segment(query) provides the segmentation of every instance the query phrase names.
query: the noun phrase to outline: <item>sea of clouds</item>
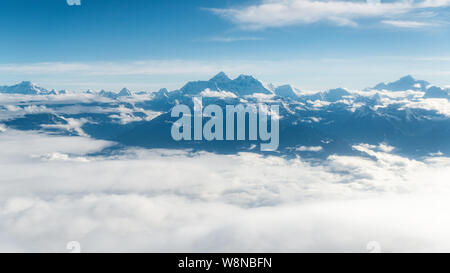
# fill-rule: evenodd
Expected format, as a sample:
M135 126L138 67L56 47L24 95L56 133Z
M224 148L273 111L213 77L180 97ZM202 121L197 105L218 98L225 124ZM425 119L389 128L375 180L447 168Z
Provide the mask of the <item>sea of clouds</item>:
M420 162L392 154L392 147L382 144L377 146L362 144L353 147L368 157L331 156L325 161L315 162L297 158L292 159L248 153L233 155L220 155L203 152L195 153L183 150L153 150L131 149L112 156L95 156L91 154L112 144L86 137L67 137L18 131L0 125L0 251L65 252L68 241L79 241L84 252L107 251L179 252L184 251L263 251L297 252L346 251L366 252L367 243L374 240L381 245L382 251L450 251L450 203L449 198L450 159L437 155Z

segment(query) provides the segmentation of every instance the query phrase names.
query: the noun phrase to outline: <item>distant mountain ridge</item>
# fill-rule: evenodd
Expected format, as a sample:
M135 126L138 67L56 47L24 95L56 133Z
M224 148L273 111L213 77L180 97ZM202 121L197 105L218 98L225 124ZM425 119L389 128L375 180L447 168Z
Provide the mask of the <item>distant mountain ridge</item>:
M68 92L65 90L59 90L61 91L52 90L50 91L44 88L38 86L29 81L23 81L23 82L10 86L0 86L0 93L13 94L34 95L52 95L65 94Z
M170 92L164 88L157 92L138 92L134 93L125 87L117 93L115 92L102 90L99 92L86 91L86 93L93 94L112 99L117 99L123 97L130 97L136 94L152 94L156 97L166 97L172 94L199 95L206 90L221 92L223 91L232 93L239 97L250 96L256 94L274 95L295 100L301 97L307 97L299 90L288 84L277 86L270 84L265 84L252 76L246 75L240 75L234 79L230 79L224 72L220 72L209 80L205 81L191 81L187 83L181 88ZM424 98L450 98L450 89L444 88L433 86L428 82L423 80L417 80L410 75L407 75L394 82L384 83L380 83L370 88L366 88L365 91L375 90L381 91L385 90L394 92L411 90L416 91L425 92ZM25 81L18 84L10 86L0 86L0 93L12 94L35 95L49 95L68 94L66 90L57 91L53 90L49 91L28 81ZM320 99L336 101L349 94L348 90L341 88L337 88L322 92L318 92L313 96L308 97L310 99Z
M412 90L419 91L426 91L430 84L429 82L421 80L417 80L412 77L411 75L408 75L403 77L396 81L388 83L379 83L371 89L378 90L400 91Z
M408 91L408 90L425 92L424 98L450 98L450 90L446 88L436 87L438 86L432 86L429 82L422 80L417 80L410 75L408 75L403 77L396 81L388 83L380 83L375 86L371 88L367 88L366 90L384 90L397 92L398 91Z
M365 91L354 91L343 88L337 88L315 93L301 91L290 85L275 86L263 83L251 76L242 75L232 80L225 73L221 72L209 80L189 82L178 90L169 91L164 88L156 92L131 92L127 87L117 92L108 91L73 93L68 96L55 97L64 93L44 89L29 82L24 82L16 85L0 87L0 93L31 95L27 97L19 97L16 104L9 102L9 98L0 107L0 126L22 130L40 130L67 135L87 135L93 138L113 141L119 147L170 148L200 150L224 153L248 152L255 143L250 141L174 141L170 134L172 124L177 120L169 113L176 104L184 104L193 107L193 96L203 96L203 105L214 104L224 107L242 103L278 105L280 110L280 139L279 154L290 156L313 157L325 158L334 154L353 155L359 153L351 147L360 143L375 145L385 143L395 147L395 152L414 157L420 157L436 154L450 155L450 106L448 89L430 85L427 81L420 81L408 76L391 83L378 85ZM398 92L409 90L415 92Z

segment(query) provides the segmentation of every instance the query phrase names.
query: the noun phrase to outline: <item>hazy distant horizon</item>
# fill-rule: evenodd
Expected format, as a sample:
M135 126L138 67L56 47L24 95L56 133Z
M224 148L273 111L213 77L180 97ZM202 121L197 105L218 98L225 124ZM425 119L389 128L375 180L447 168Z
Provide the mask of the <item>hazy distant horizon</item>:
M410 75L417 79L428 81L430 84L442 87L450 87L450 81L445 77L425 72L420 73L400 72L391 73L385 72L381 75L372 76L366 74L359 76L353 75L346 78L340 78L338 73L334 75L324 73L322 74L318 73L313 78L300 74L298 77L286 75L282 75L286 80L277 80L275 75L264 73L252 73L252 71L233 72L229 72L219 69L209 72L196 72L172 75L171 74L161 75L135 75L130 79L120 79L124 76L118 74L103 76L78 75L74 74L68 77L60 76L49 76L35 75L31 73L19 74L4 74L0 75L0 86L9 85L14 85L24 81L29 81L37 85L50 90L69 90L75 92L82 92L88 90L96 91L105 90L118 92L123 88L127 88L133 91L146 91L150 92L157 91L162 88L166 88L170 91L177 90L184 86L188 81L208 80L218 73L223 71L231 78L235 78L242 74L253 76L265 84L272 84L276 86L288 84L293 86L300 90L309 91L323 91L335 88L346 88L352 90L362 90L382 82L391 82L397 80L403 76ZM323 74L324 78L320 78Z

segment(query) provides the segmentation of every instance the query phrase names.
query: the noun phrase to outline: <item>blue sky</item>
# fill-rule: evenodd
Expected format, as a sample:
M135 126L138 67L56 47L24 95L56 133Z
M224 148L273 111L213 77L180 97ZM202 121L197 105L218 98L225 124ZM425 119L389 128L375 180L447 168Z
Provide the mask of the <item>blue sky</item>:
M380 81L393 80L405 74L411 74L440 85L449 85L450 63L450 33L447 20L450 9L450 0L392 1L368 1L258 0L244 1L220 0L81 0L78 6L78 0L2 0L0 4L0 33L3 41L0 45L0 84L10 84L23 80L30 80L49 88L65 88L78 90L103 88L117 90L124 86L139 90L153 90L161 87L178 88L187 80L205 79L222 70L234 77L242 73L254 75L264 81L277 84L290 83L305 89L322 89L335 87L362 88Z

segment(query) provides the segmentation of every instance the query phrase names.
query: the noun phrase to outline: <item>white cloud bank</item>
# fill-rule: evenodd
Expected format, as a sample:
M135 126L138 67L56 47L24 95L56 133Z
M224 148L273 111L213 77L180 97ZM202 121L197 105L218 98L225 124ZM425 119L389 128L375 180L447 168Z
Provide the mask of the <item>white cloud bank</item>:
M237 98L237 97L234 93L225 91L213 91L208 88L206 89L200 93L201 96L206 97L215 97L224 99L225 98Z
M332 23L341 26L358 26L358 20L367 19L392 18L399 17L407 15L411 17L413 13L424 9L445 7L450 5L450 1L444 0L427 0L418 2L410 1L394 1L390 2L372 1L349 1L333 0L329 1L313 0L262 0L259 3L237 8L208 9L216 14L232 21L244 28L249 29L260 29L272 27L280 27L301 24L310 24L323 21ZM390 25L404 27L404 22L399 21Z
M318 152L323 150L324 149L320 146L313 146L309 147L305 146L301 146L295 149L298 151L302 151L313 152Z
M363 144L354 148L372 155L374 159L344 156L332 156L320 165L311 164L300 159L287 159L244 153L237 155L218 155L207 153L190 154L186 151L158 150L133 150L120 156L94 157L85 155L110 144L81 137L60 137L20 132L8 129L0 134L0 220L0 251L66 251L65 247L68 241L79 241L84 251L365 251L368 241L379 241L383 251L450 251L449 195L450 158L434 157L421 162L390 154L391 148L383 144L377 147Z

